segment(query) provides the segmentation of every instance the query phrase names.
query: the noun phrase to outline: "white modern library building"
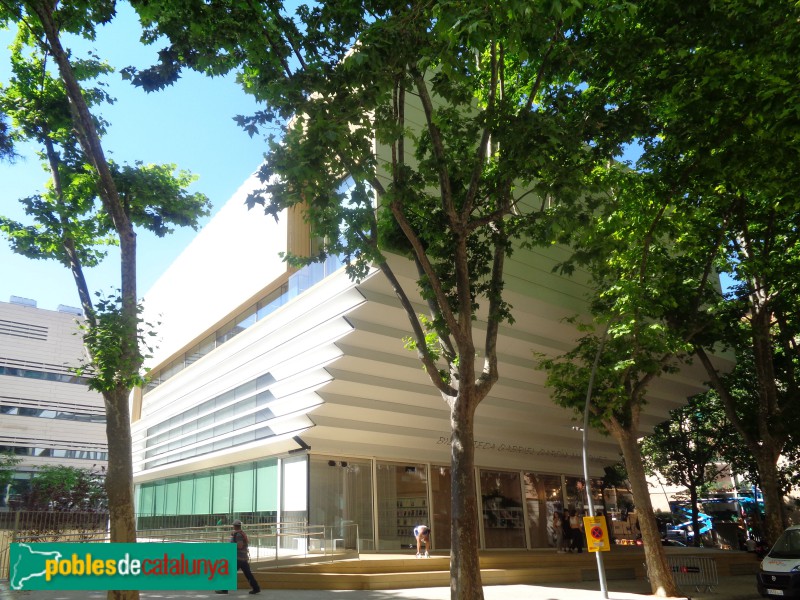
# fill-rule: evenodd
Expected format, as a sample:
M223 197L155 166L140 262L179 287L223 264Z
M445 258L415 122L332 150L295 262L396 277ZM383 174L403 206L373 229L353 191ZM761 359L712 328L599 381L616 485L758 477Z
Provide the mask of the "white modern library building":
M435 549L450 548L449 411L413 353L403 346L411 326L383 275L376 271L359 284L350 280L336 259L292 272L278 256L279 251L310 251L312 242L300 214L288 210L278 222L243 204L255 181L246 182L163 275L145 299L146 319L159 324L159 346L151 362L152 383L133 399L134 462L137 510L143 522L164 517L184 525L214 524L220 517L239 518L247 523L300 521L333 527L356 524L359 551L397 551L413 542L412 529L419 522L431 525ZM502 326L498 344L500 379L478 409L475 429L481 548L539 548L553 544L548 532L553 512L573 505L581 470L581 435L571 412L554 405L534 362L536 353L559 354L571 348L578 335L563 319L585 310L586 284L553 273L557 249L538 252L518 249L507 262L505 289L514 308L515 324ZM651 428L702 388L703 377L689 369L653 383L641 426ZM619 451L613 439L590 433L590 477L602 477L604 467L618 462ZM410 262L395 256L391 265L411 290L417 273ZM604 502L613 517L621 502L611 494ZM604 500L598 482L591 482L599 506Z

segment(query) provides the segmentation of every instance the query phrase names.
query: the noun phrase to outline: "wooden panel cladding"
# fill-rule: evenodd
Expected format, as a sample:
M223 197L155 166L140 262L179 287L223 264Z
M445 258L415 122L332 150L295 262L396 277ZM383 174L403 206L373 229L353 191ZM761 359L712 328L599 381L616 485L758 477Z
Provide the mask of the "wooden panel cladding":
M309 256L311 253L311 231L310 224L305 220L306 203L290 206L287 211L287 252L301 256ZM297 269L291 268L290 273Z
M131 421L136 422L141 419L142 409L143 395L143 391L141 387L137 386L132 391Z

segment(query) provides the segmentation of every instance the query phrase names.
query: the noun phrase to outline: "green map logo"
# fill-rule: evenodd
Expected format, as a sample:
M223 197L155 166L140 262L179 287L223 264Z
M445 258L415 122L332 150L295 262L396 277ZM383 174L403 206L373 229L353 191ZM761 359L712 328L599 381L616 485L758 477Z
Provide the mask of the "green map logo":
M12 590L215 590L236 588L236 545L228 543L15 543L10 545L9 585Z

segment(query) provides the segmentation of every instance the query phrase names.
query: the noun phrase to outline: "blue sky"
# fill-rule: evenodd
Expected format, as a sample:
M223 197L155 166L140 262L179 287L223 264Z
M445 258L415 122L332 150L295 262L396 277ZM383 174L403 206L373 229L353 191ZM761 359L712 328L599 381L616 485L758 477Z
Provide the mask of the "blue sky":
M187 72L172 88L148 94L122 80L119 71L130 64L142 68L153 64L159 45L147 47L139 43L140 30L135 13L128 5L119 3L116 20L100 30L94 43L77 40L68 44L77 55L91 47L118 71L107 79L110 93L118 102L104 107L101 112L111 126L103 141L105 152L118 162L173 163L200 176L191 190L205 193L211 201L214 211L218 210L259 165L267 144L260 138L251 138L231 120L238 114L251 114L256 108L255 102L243 93L232 78L210 78ZM7 302L12 295L35 299L40 308L55 309L61 304L79 307L78 297L70 271L55 262L30 260L12 253L4 237L0 237L0 301ZM26 219L17 200L42 190L47 178L31 148L19 148L24 157L13 164L0 163L0 214L20 220ZM143 295L196 233L186 228L162 240L140 231L138 239L139 296ZM90 289L108 292L119 287L118 259L110 254L104 264L86 273ZM13 40L11 33L0 31L0 83L9 78L8 44Z

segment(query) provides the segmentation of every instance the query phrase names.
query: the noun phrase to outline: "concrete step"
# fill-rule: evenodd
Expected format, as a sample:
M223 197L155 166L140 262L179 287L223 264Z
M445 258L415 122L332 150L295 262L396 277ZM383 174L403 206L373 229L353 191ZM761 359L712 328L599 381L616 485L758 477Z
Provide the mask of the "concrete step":
M323 563L277 567L253 562L253 571L262 587L266 589L386 590L407 588L412 582L414 587L429 587L450 586L449 555L434 555L429 559L417 559L413 556L398 555L364 554L360 558ZM598 580L597 563L594 554L586 552L579 554L558 554L551 550L513 551L480 552L482 582L487 585L536 584ZM719 576L738 575L757 572L759 562L752 553L704 549L666 548L668 555L714 557ZM607 580L644 579L644 553L641 547L614 548L602 556ZM239 588L246 589L248 584L240 573Z

